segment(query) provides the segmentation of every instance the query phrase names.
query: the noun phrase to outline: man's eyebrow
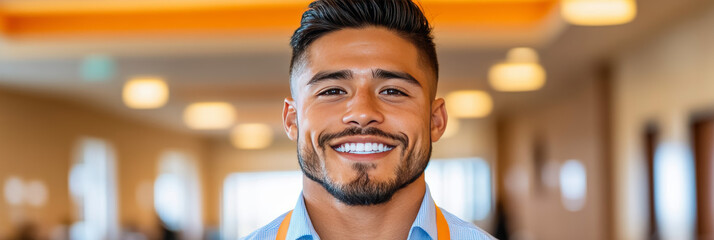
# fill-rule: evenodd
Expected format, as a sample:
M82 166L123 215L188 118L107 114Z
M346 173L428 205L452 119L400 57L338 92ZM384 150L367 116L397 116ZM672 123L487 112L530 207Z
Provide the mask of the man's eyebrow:
M373 70L373 77L377 79L399 79L404 80L411 84L418 85L416 86L422 87L420 82L415 78L411 75L405 72L389 71L390 70L379 69L375 69L377 70Z
M353 74L350 70L342 70L338 71L325 71L319 72L316 74L308 81L307 86L309 86L320 82L326 80L331 79L340 80L351 79Z

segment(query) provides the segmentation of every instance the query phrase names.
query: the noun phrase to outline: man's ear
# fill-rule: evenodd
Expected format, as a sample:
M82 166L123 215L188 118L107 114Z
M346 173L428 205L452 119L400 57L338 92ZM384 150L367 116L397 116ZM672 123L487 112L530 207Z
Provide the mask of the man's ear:
M445 102L443 98L438 98L432 102L431 111L431 124L430 128L431 134L431 141L435 142L439 140L445 131L447 123L448 116L446 111Z
M297 113L294 100L291 98L286 98L284 101L284 106L282 115L283 121L283 126L286 133L290 140L297 140L298 131L297 122Z

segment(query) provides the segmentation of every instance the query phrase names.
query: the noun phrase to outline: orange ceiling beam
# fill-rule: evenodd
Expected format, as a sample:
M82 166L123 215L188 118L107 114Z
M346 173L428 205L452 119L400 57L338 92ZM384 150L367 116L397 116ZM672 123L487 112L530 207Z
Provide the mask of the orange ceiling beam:
M113 11L106 9L98 9L90 11L18 11L0 8L0 32L6 37L46 36L59 35L79 36L86 35L134 35L172 33L189 33L216 32L251 33L291 31L298 27L300 17L307 5L303 3L293 4L256 4L236 6L182 8L154 8ZM437 28L461 28L530 26L539 23L548 16L557 4L557 0L506 0L502 1L422 1L426 14Z
M552 10L557 6L558 1L486 1L482 2L428 3L423 4L426 14L435 26L444 27L466 27L473 26L477 27L490 26L527 26L540 23L545 18L550 15Z

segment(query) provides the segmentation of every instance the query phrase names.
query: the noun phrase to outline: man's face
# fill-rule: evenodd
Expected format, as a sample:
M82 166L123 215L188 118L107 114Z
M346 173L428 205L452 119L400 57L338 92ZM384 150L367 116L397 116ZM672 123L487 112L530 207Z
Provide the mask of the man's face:
M311 179L323 185L335 197L348 205L367 205L387 202L395 192L417 179L422 173L428 162L431 151L431 142L438 140L446 126L446 115L443 99L432 100L432 93L436 85L432 71L420 60L418 51L413 44L387 29L374 27L357 29L343 29L325 35L313 42L306 52L306 57L294 73L292 86L295 99L286 99L283 114L285 128L290 138L298 142L298 155L303 172Z

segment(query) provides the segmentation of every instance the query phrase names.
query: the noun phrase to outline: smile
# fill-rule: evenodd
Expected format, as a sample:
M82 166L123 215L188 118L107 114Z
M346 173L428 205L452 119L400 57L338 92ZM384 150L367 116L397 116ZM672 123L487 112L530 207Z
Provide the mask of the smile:
M344 143L334 147L335 151L344 153L361 154L372 154L386 152L391 150L395 147L379 143Z

